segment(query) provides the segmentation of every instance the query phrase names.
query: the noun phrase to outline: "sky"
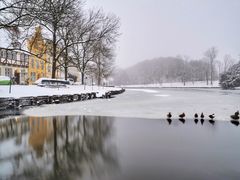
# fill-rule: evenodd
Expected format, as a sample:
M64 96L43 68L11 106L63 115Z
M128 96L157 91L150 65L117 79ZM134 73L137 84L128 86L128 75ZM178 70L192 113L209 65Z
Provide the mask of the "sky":
M218 60L222 60L225 54L229 54L234 58L239 60L240 50L240 23L239 19L240 15L240 0L86 0L86 8L101 8L107 13L113 13L119 17L121 21L120 37L116 49L116 64L123 69L144 60L160 57L175 56L180 55L184 56L186 55L194 59L199 59L203 57L205 51L214 45L218 50Z

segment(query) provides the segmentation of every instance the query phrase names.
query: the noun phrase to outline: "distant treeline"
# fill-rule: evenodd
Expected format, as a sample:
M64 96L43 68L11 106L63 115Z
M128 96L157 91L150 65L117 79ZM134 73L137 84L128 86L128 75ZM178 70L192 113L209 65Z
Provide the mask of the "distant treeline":
M211 73L211 67L208 61L204 60L186 60L180 57L162 57L157 59L147 60L143 61L129 68L125 69L119 69L115 72L114 81L115 85L143 84L161 83L168 82L181 82L185 85L185 82L193 81L206 81L206 83L210 83ZM218 73L217 69L214 65L212 68L212 80L218 79Z

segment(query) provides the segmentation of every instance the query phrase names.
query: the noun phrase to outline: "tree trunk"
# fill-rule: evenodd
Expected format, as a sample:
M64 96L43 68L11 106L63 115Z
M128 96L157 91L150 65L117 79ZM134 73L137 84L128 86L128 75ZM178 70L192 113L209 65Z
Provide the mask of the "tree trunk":
M65 116L65 124L66 138L65 145L68 145L69 143L68 129L68 118L69 117Z
M54 141L54 170L56 171L58 167L58 163L57 152L57 124L56 120L57 122L56 118L53 118L53 127Z
M57 63L56 54L56 47L57 49L56 44L56 29L54 26L53 31L53 38L52 47L53 53L52 51L53 55L52 59L53 57L52 62L52 78L55 78L56 76L56 61Z
M66 65L64 68L65 80L67 80L68 76L68 67Z
M65 52L64 65L64 70L65 80L67 80L68 76L68 48L66 48ZM65 48L67 46L65 42Z
M98 66L98 71L97 82L99 87L101 84L101 71L100 73L101 69L100 71L100 66Z
M84 76L85 76L83 72L81 72L81 82L83 86L84 84Z
M208 72L206 72L206 78L207 86L209 84L208 81Z
M211 85L213 85L213 63L211 63L211 72L210 77L211 75L210 79L211 77L210 81L211 79Z

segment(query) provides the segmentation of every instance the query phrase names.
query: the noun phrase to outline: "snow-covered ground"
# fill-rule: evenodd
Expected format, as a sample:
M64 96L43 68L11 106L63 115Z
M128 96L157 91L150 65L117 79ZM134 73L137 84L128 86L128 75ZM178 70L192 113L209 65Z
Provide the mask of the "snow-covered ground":
M164 83L158 84L160 83L154 84L149 84L133 85L125 85L121 87L136 87L141 88L145 87L149 88L153 87L157 87L170 88L170 87L175 88L216 88L220 87L219 82L220 81L213 81L213 85L210 84L210 81L208 85L207 85L206 81L195 81L197 82L192 83L194 82L186 82L185 85L181 82L168 83Z
M44 105L40 107L36 107L25 110L24 114L31 116L41 116L76 115L84 115L107 116L130 117L159 119L166 118L167 112L172 112L174 118L178 118L179 113L186 112L186 119L193 119L193 114L203 112L206 116L215 112L216 120L230 120L230 115L234 113L235 111L240 110L240 90L223 90L219 89L183 88L136 88L132 89L128 88L126 92L111 99L98 99L91 101L75 102L68 104L64 104Z
M0 98L3 97L11 97L15 98L32 96L36 96L53 95L75 94L76 94L92 92L97 92L97 96L101 97L106 92L112 90L119 90L119 88L109 87L88 86L76 85L70 85L66 87L57 88L53 88L41 87L34 85L24 86L26 85L13 85L11 89L11 93L9 93L9 86L0 86Z

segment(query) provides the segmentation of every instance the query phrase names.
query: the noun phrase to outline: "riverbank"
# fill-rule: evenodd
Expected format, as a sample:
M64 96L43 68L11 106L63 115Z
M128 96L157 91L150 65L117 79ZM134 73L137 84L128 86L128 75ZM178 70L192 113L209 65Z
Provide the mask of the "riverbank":
M84 101L99 98L110 98L113 96L124 92L125 90L121 88L109 87L101 87L87 86L73 85L75 86L70 85L70 86L54 88L47 87L31 86L12 86L11 92L9 92L9 86L0 86L0 119L6 117L13 115L19 115L22 111L28 107L39 106L47 104L51 105L56 104L60 104L64 103L66 104L80 101Z
M95 92L98 98L102 96L107 92L116 90L120 90L122 88L108 87L91 86L75 85L71 85L64 87L54 88L46 87L42 87L35 85L27 85L29 86L23 85L13 85L11 88L11 92L9 92L9 86L0 86L0 98L16 98L27 97L34 96L32 97L41 96L49 96L58 95L79 94L83 93L83 94Z

